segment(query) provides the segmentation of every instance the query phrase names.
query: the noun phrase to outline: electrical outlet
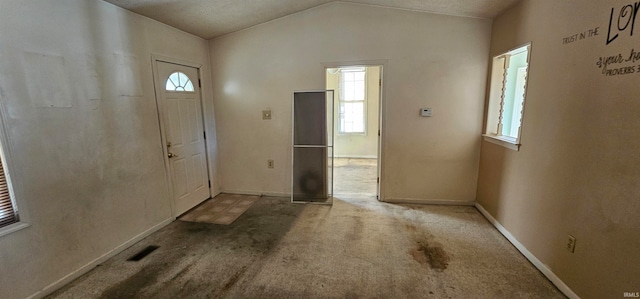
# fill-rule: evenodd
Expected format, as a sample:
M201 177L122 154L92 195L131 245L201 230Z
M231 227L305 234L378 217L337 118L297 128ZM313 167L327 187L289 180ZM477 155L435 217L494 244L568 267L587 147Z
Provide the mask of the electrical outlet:
M574 253L575 251L576 242L576 238L574 236L570 235L568 235L567 249L569 252Z
M268 160L268 168L274 168L274 160Z

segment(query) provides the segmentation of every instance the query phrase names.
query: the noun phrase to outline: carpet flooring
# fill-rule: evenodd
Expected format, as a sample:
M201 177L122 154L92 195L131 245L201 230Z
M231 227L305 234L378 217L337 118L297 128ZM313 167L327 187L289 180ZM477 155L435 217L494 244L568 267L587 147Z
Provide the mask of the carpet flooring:
M334 194L339 195L368 195L375 196L377 192L377 159L366 159L344 158L334 158Z
M533 266L473 207L409 205L398 205L379 202L369 196L337 196L332 206L290 204L289 198L263 197L230 225L176 221L141 241L53 294L48 298L554 298L565 297ZM150 245L160 246L137 263L126 260Z

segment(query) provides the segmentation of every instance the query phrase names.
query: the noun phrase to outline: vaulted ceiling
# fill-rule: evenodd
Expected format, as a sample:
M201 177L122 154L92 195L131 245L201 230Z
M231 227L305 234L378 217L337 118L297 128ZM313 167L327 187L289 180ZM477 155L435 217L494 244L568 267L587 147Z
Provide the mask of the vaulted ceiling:
M317 6L336 1L330 0L103 0L113 4L172 26L206 39L210 39ZM493 18L515 3L521 0L344 0L341 2L347 2L374 5L387 7L461 16L485 18Z

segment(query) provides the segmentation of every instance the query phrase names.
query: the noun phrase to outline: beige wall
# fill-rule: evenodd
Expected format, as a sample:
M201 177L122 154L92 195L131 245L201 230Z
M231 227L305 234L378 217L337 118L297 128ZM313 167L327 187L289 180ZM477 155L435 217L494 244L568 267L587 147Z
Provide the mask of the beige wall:
M279 19L210 41L214 97L220 156L221 189L226 191L285 194L290 193L291 141L291 99L293 90L324 89L324 63L385 60L383 87L385 105L381 107L386 118L383 122L382 189L384 199L440 199L458 201L471 201L475 200L484 95L488 60L491 20L464 18L344 3L332 3ZM434 108L434 118L419 118L419 109L424 107ZM262 120L260 111L269 108L274 115L270 121ZM275 169L266 168L268 158L275 160Z
M101 1L73 0L54 1L40 0L3 0L0 5L0 99L4 117L4 130L8 133L9 143L4 145L21 216L30 227L0 237L0 270L11 270L12 275L0 275L1 298L22 298L32 295L56 282L149 229L172 218L154 92L151 62L152 53L195 62L203 65L203 82L211 82L206 41ZM211 153L216 154L210 89L206 87L204 92Z
M365 107L367 116L366 123L366 134L339 134L338 121L340 73L331 74L327 72L326 79L326 85L328 90L335 90L334 121L335 119L334 130L334 153L335 157L363 158L376 158L378 153L378 141L380 88L379 84L380 74L380 67L368 67L365 69L366 91L366 102Z
M640 19L636 20L634 36L630 36L630 28L620 33L616 27L620 8L635 1L553 1L525 0L494 21L491 53L495 55L527 42L532 41L529 80L525 107L521 150L516 152L488 142L483 142L478 187L478 202L542 262L577 294L583 298L619 298L626 292L638 292L640 272L640 218L637 213L640 209L640 160L638 155L640 123L640 83L640 60L612 65L609 69L634 66L635 73L607 77L597 65L599 57L621 54L626 61L632 49L640 50ZM598 35L564 44L563 39L599 26ZM612 36L619 35L615 41L606 46L609 21L612 7L614 11ZM577 238L576 252L572 254L565 249L568 233Z

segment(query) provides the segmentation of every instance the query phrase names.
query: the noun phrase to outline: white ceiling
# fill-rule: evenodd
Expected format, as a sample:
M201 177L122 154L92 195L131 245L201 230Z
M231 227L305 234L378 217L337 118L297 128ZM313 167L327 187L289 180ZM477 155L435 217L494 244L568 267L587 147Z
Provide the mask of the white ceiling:
M124 8L204 38L209 39L246 28L323 4L334 2L334 0L103 0ZM493 18L515 3L521 0L343 0L343 2L349 2L412 10L470 17Z

